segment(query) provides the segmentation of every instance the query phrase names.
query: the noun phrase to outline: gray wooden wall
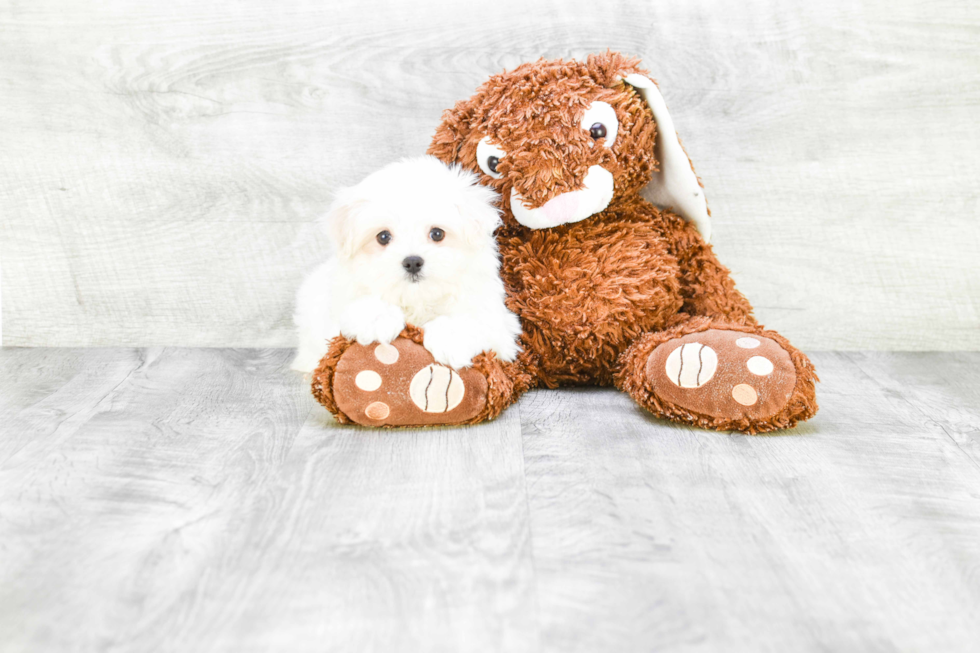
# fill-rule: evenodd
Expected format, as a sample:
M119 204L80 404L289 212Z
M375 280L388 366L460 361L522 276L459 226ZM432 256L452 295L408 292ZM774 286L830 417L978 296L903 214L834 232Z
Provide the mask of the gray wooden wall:
M198 0L107 1L0 0L0 254L4 345L292 345L292 291L322 255L323 242L312 224L337 186L352 183L390 159L423 152L441 113L493 73L539 57L576 57L610 48L638 54L659 81L706 188L715 217L714 245L767 325L778 328L805 349L980 349L979 109L980 99L980 5L969 0L880 2L595 2L590 0L461 2Z

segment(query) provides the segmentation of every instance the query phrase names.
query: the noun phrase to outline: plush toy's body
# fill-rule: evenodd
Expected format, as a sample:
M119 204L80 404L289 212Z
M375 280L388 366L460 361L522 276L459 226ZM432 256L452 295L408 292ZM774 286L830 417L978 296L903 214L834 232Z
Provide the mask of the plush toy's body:
M707 243L708 215L700 185L677 139L659 93L633 59L609 52L583 62L541 61L491 78L474 95L445 114L428 153L483 174L482 181L502 194L504 226L497 232L509 308L522 318L524 352L515 363L503 364L484 353L460 377L446 376L445 400L429 406L431 396L443 391L427 366L431 361L416 330L408 329L396 343L405 353L402 362L379 365L374 347L337 340L314 375L314 395L342 420L373 426L470 423L493 417L534 386L599 385L620 387L655 415L708 428L757 432L789 427L815 413L814 370L805 356L777 334L759 327L749 305ZM352 380L364 369L373 369L390 381L369 398ZM385 421L366 416L365 407L381 401L391 408ZM640 195L649 181L653 196L672 210L657 208ZM450 408L450 390L465 397Z

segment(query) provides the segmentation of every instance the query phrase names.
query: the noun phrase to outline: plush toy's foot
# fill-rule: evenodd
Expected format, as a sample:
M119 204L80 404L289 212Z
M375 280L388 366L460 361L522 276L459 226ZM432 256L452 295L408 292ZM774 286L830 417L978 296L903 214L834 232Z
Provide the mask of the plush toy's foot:
M642 405L659 416L708 428L756 433L789 427L812 416L817 410L814 383L817 379L810 361L778 334L755 327L720 325L702 319L667 332L644 336L625 354L621 385Z
M313 395L343 423L354 423L366 426L423 426L473 423L493 418L513 400L513 385L503 365L490 354L480 354L470 367L457 370L438 364L420 342L422 333L409 327L391 344L360 345L341 338L337 338L313 375Z

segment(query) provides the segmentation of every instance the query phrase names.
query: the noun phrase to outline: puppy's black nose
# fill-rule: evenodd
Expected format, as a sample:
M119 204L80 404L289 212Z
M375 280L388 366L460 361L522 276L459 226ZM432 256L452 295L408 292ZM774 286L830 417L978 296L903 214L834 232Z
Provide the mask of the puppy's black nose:
M412 275L417 275L421 270L424 264L424 260L419 256L414 255L406 257L402 262L402 265L406 272Z

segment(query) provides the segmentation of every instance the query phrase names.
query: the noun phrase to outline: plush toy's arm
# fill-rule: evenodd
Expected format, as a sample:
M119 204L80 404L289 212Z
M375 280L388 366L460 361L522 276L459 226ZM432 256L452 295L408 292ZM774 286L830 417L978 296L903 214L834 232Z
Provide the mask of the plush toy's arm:
M736 288L728 269L718 261L710 244L704 241L694 224L669 211L659 209L645 203L643 208L650 213L651 221L661 227L670 252L676 257L681 269L681 284L684 303L682 310L690 315L722 318L739 324L752 325L757 324L751 304Z

